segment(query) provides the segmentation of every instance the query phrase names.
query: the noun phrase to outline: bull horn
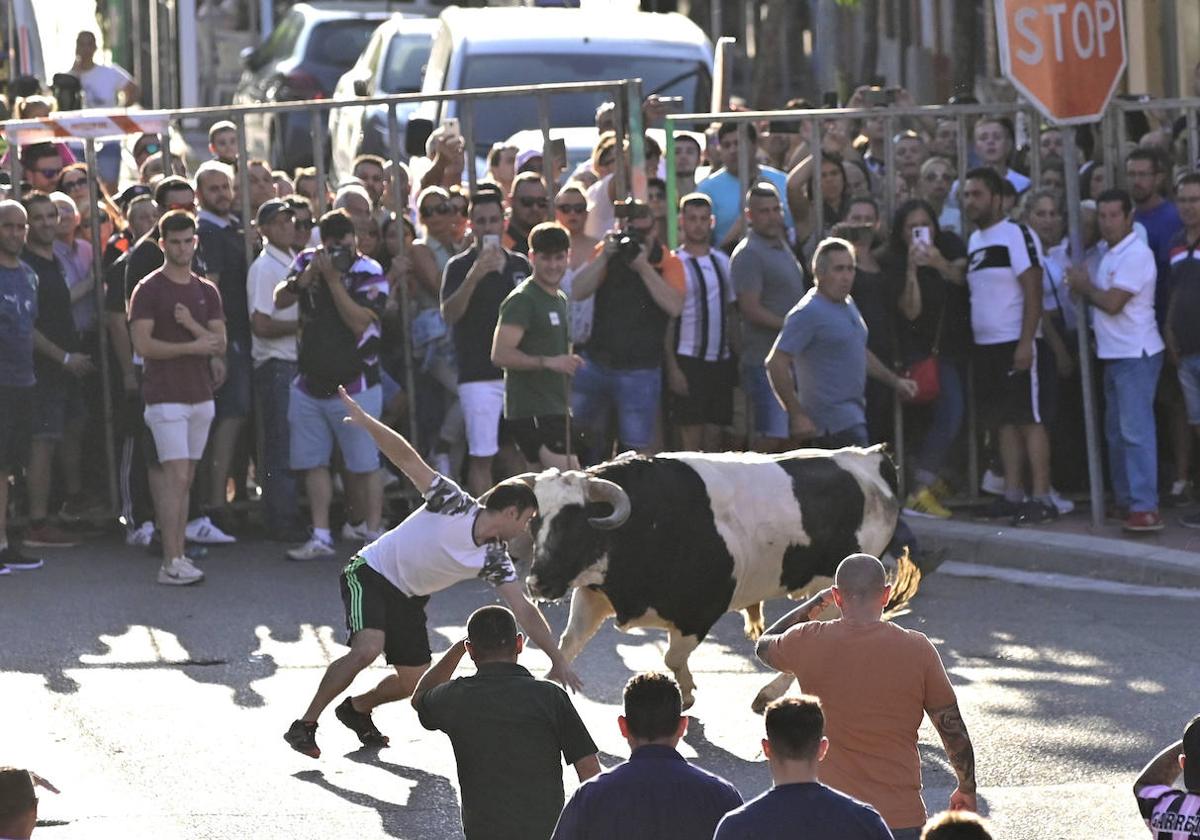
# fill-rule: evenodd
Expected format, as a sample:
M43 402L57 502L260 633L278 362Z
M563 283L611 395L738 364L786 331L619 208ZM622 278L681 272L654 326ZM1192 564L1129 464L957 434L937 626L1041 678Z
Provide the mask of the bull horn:
M587 501L592 502L602 502L610 504L613 509L611 514L605 517L595 517L589 518L589 524L593 527L606 530L618 528L629 518L631 511L631 502L623 488L611 481L589 476L587 484Z

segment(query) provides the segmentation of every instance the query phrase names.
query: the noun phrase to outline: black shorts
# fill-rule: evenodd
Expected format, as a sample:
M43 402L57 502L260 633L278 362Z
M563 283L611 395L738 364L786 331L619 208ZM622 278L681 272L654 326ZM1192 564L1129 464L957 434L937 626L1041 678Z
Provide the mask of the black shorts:
M340 589L345 611L350 641L358 630L368 629L379 630L385 634L384 655L387 663L396 666L427 666L431 660L431 650L428 637L425 608L429 596L410 597L404 594L379 573L368 566L362 556L355 556L344 569L340 577Z
M17 473L27 464L32 426L33 387L0 386L0 473L11 474Z
M567 452L567 419L565 415L541 415L538 416L512 419L507 417L504 422L506 430L517 444L526 460L531 463L540 463L541 447L545 446L550 453L565 456ZM578 430L572 427L572 453L577 454L581 451L582 439Z
M976 404L981 408L981 417L989 426L1047 424L1052 422L1053 398L1054 390L1052 381L1057 375L1053 357L1044 341L1037 339L1034 346L1034 362L1029 370L1015 371L1011 365L1018 342L975 346L974 380L976 389Z
M727 426L732 425L733 413L733 391L736 384L736 366L732 359L717 361L706 361L691 357L679 355L677 362L687 381L689 394L684 398L668 391L667 408L670 421L675 425L686 426L704 425Z

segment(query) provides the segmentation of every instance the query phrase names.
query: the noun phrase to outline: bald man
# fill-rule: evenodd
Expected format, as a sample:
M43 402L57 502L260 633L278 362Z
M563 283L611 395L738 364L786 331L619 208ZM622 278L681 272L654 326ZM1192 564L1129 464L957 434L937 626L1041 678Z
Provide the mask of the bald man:
M976 810L974 751L960 713L955 695L936 649L924 635L882 619L891 592L883 565L873 556L854 553L839 563L833 584L780 619L759 638L756 653L767 666L795 675L803 691L821 698L830 748L820 767L820 781L877 808L897 840L917 840L927 815L922 798L917 732L926 712L940 735L959 784L950 798L950 809ZM828 622L811 622L811 616L830 604L840 609L842 617Z

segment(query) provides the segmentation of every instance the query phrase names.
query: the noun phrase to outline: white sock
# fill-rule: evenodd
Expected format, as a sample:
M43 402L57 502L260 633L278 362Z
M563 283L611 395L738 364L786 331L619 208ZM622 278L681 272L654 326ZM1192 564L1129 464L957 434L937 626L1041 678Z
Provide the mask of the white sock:
M327 528L317 528L313 527L313 534L314 538L326 544L331 544L332 540L331 531Z

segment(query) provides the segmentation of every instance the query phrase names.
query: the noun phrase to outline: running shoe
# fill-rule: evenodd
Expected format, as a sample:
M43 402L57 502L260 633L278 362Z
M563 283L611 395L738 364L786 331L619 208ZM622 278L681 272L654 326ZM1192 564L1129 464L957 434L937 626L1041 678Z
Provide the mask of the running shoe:
M24 544L33 547L58 548L70 548L80 545L80 538L70 534L47 522L42 522L36 525L31 524L25 535Z
M995 499L990 503L976 510L974 518L983 520L1002 519L1010 519L1021 512L1021 503L1013 502L1001 497Z
M301 546L289 550L285 553L291 560L302 561L317 559L334 556L336 552L333 546L313 536Z
M1050 498L1059 515L1065 515L1074 511L1076 505L1072 501L1064 497L1055 489L1051 487L1050 494Z
M1162 495L1162 506L1169 508L1181 507L1190 504L1191 500L1191 487L1190 482L1186 481L1177 480L1172 483L1169 492Z
M348 541L362 541L366 539L368 530L365 520L357 524L351 524L348 520L344 523L341 529L341 539Z
M0 566L5 567L9 570L26 571L39 569L44 566L44 561L40 558L26 557L15 548L7 545L0 553Z
M1200 529L1200 513L1192 514L1180 518L1180 524L1184 527L1192 529Z
M2 562L0 562L0 576L11 575L11 570Z
M126 544L129 546L138 546L147 547L151 546L154 541L155 533L155 527L153 521L146 521L141 526L126 532Z
M938 499L929 487L922 487L914 493L908 496L903 512L908 515L925 518L948 519L953 515Z
M351 697L347 696L343 702L335 709L336 718L354 732L364 746L375 747L388 746L389 738L381 733L374 724L369 713L361 713L354 708Z
M165 585L184 586L195 584L203 580L204 574L201 570L195 567L187 557L178 557L162 565L158 573L158 583Z
M185 539L194 543L214 545L236 543L236 538L226 533L216 526L208 516L202 516L188 522L185 528Z
M296 720L291 725L283 737L288 744L296 751L312 758L320 758L321 751L315 740L315 733L318 726L317 722L308 722Z
M1013 526L1036 525L1056 521L1059 515L1058 509L1053 504L1035 500L1029 500L1021 504L1019 511L1009 520Z
M940 477L928 487L935 497L940 501L947 499L953 495L953 489L947 481Z
M988 468L981 479L980 488L982 492L993 495L1003 496L1005 492L1006 488L1004 477Z

